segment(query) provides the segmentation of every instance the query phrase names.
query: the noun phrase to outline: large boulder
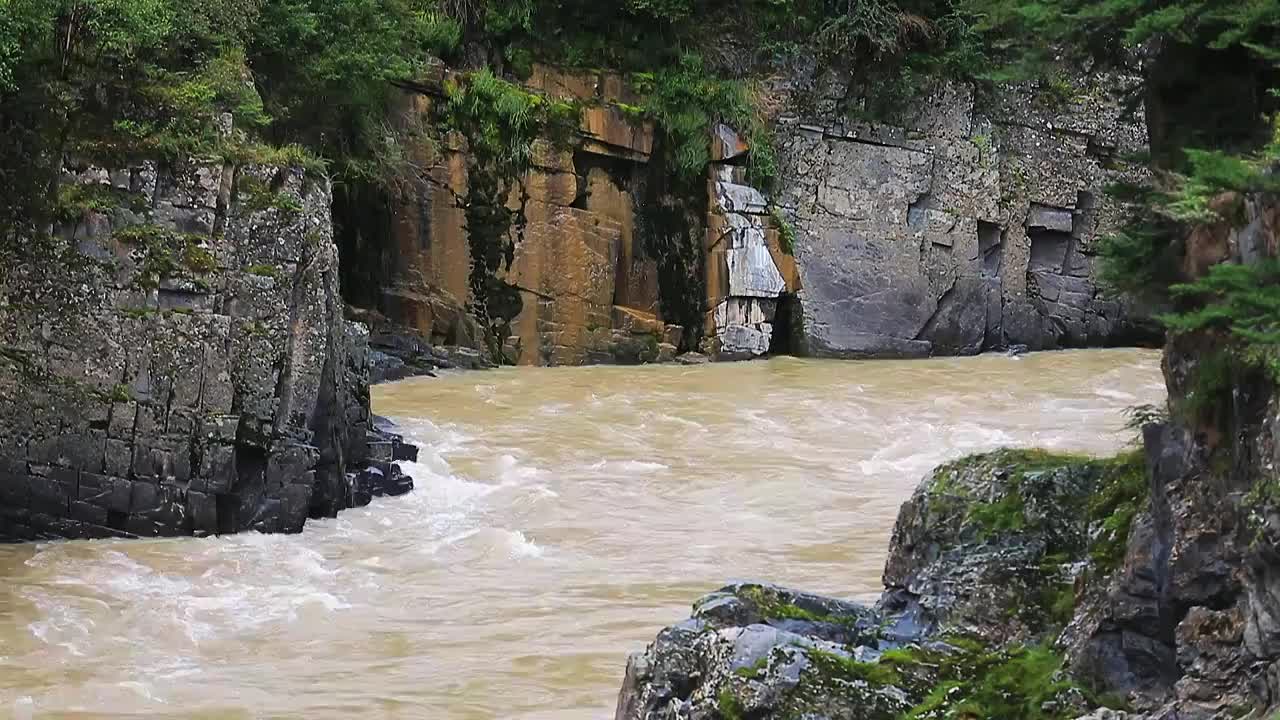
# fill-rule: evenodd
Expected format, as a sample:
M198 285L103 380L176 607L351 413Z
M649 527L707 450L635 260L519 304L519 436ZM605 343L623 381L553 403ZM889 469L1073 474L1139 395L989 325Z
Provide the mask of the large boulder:
M1098 561L1091 552L1110 538L1095 498L1122 495L1113 489L1133 475L1133 459L1102 461L1030 451L1001 451L944 465L928 476L899 515L885 571L886 590L874 608L765 584L732 584L695 602L692 618L661 632L653 644L629 660L616 714L617 720L825 718L893 720L902 717L1022 717L1020 708L1035 707L1040 718L1073 718L1089 710L1084 693L1062 673L1063 657L1048 645L1070 616L1076 585Z

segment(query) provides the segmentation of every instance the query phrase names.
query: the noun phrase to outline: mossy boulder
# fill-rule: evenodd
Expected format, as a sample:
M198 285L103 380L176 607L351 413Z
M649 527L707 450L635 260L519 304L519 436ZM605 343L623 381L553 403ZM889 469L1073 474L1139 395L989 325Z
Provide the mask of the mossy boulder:
M696 601L691 619L663 631L648 649L631 657L617 711L617 720L659 720L680 718L897 720L901 718L1075 718L1092 706L1070 677L1054 642L1073 612L1076 586L1096 567L1091 551L1102 538L1114 542L1101 514L1130 500L1134 457L1103 460L1033 451L1003 450L943 465L928 476L900 512L884 574L886 590L874 608L767 584L743 583L727 586Z
M1121 529L1110 518L1123 505L1124 530L1132 519L1135 492L1145 497L1140 457L1128 455L1106 460L1034 450L1001 450L943 465L931 473L901 509L892 538L884 575L886 591L879 609L898 618L897 632L907 638L930 633L959 633L997 644L1033 641L1048 628L1058 627L1069 620L1076 580L1090 569L1094 542L1106 542L1111 550ZM1134 487L1135 458L1138 487Z

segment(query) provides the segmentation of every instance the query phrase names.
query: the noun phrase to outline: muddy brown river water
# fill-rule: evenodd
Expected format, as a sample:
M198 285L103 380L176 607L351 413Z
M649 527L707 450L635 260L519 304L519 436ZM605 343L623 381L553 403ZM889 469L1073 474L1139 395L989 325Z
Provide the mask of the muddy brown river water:
M422 448L415 493L310 524L302 535L56 543L0 547L0 717L73 718L361 718L575 720L610 718L628 651L642 648L662 626L684 618L693 599L732 580L764 579L840 596L874 600L895 511L928 469L944 460L1000 446L1033 446L1105 454L1125 444L1123 408L1164 398L1157 351L1109 350L915 361L840 362L791 359L692 367L520 369L412 380L374 388L374 411L395 418Z

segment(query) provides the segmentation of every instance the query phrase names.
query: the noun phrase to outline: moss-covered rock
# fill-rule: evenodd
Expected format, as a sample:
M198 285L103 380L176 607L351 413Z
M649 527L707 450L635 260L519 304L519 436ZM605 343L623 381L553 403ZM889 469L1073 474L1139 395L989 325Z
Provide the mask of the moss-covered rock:
M1095 460L1083 456L1054 454L1038 450L1002 450L961 460L938 467L903 506L894 531L884 577L886 592L879 608L899 618L899 632L907 637L936 632L963 633L997 644L1032 641L1068 619L1076 580L1088 567L1095 533L1094 511L1100 523L1112 522L1101 514L1131 501L1127 474L1132 459ZM1112 545L1120 530L1115 527L1104 536ZM1109 492L1099 501L1097 494L1104 487Z
M1103 460L1037 451L1003 450L943 465L928 476L899 514L885 571L886 590L875 608L766 584L745 583L728 586L695 602L692 619L663 632L645 652L631 657L618 708L618 720L656 720L665 718L898 720L916 718L1017 718L1052 720L1078 717L1094 705L1063 668L1065 659L1054 643L1073 613L1078 582L1110 569L1095 559L1095 554L1109 561L1140 498L1134 479L1144 477L1140 455Z

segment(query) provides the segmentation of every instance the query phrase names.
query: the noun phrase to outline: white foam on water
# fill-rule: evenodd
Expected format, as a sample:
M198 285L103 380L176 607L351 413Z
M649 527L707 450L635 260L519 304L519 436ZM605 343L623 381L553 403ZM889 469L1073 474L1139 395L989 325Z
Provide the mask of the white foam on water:
M735 576L767 577L820 591L874 594L893 512L927 470L942 460L1005 445L1109 449L1125 439L1097 429L1121 426L1125 392L1147 397L1147 378L1126 382L1127 370L1075 380L1068 391L1029 388L1035 363L991 369L979 358L970 376L939 360L905 366L785 361L802 382L761 383L768 362L699 370L694 381L680 380L683 370L653 370L653 384L595 369L522 375L500 372L441 379L419 411L438 420L399 418L400 431L420 447L419 461L399 463L415 480L415 492L308 524L303 535L38 545L14 565L18 613L7 616L35 639L15 643L3 670L42 668L34 681L0 679L0 708L30 693L50 716L79 707L104 718L170 713L335 720L392 697L444 720L520 716L580 720L609 716L620 654L643 646L689 599ZM543 658L546 667L606 667L576 673L570 693L585 699L569 708L560 680L508 662L518 655ZM71 666L86 679L58 686L56 679Z
M35 621L28 625L29 630L35 638L48 645L63 648L72 655L78 657L84 657L88 655L86 648L89 640L89 625L79 617L77 610L64 600L42 594L27 594L27 598L44 614L44 619Z
M469 530L447 536L425 546L423 550L428 554L434 555L442 549L451 547L479 534L484 528L474 528Z
M495 485L465 479L451 472L439 472L434 463L412 462L400 462L403 472L415 478L415 487L414 494L433 512L464 507L472 504L477 500L495 491Z
M544 555L544 548L530 540L522 531L501 531L504 543L508 550L509 556L513 558L538 558Z
M138 681L126 681L118 683L118 686L134 693L147 701L164 703L165 701L153 694L151 686L146 683Z
M1136 400L1136 396L1131 393L1112 388L1097 388L1094 392L1096 396L1130 402Z

